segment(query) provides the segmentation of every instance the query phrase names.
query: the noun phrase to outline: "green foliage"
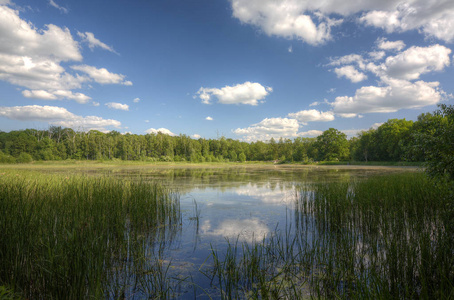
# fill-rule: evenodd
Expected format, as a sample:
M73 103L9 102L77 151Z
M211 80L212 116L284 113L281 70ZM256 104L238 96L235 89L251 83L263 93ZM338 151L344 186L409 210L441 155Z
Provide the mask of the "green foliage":
M318 149L318 159L324 161L336 161L348 159L349 155L349 145L346 134L345 134L334 128L330 128L322 133L322 135L318 136L316 142L314 146Z
M424 157L426 164L426 169L429 174L435 177L439 176L449 178L450 180L454 180L454 106L448 106L444 104L439 106L439 110L435 111L433 115L429 114L424 115L418 120L420 124L417 131L414 132L412 136L415 141L413 149L420 149L413 152Z
M29 163L33 161L33 159L31 155L25 152L22 152L16 160L17 163Z
M16 159L10 155L8 154L4 154L0 149L0 163L15 163L16 161Z
M182 162L186 161L195 163L212 162L276 161L311 163L318 161L325 161L392 162L404 161L415 162L426 161L430 174L447 174L452 177L454 160L451 149L454 148L452 138L453 126L452 107L441 104L439 112L421 114L416 122L399 119L391 119L377 127L364 131L349 140L345 134L331 127L316 138L306 138L298 137L293 140L281 138L277 141L273 138L268 141L244 142L223 137L216 139L201 139L195 140L185 135L171 136L160 133L143 135L127 134L123 135L116 131L105 133L94 130L86 132L77 132L71 129L52 126L47 130L37 130L29 129L20 131L0 132L0 163L28 162L30 158L18 157L23 153L29 153L34 160L64 160L69 159L107 161L105 160Z

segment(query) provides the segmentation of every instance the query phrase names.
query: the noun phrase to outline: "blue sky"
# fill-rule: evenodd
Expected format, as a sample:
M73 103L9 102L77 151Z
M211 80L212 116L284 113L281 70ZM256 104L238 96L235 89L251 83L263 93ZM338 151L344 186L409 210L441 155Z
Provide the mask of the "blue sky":
M435 110L438 103L453 103L453 83L454 1L413 0L365 1L346 1L270 0L130 1L0 0L0 130L7 131L29 128L44 129L52 125L70 127L79 130L117 131L124 133L145 134L159 131L174 135L184 134L194 137L214 138L222 136L248 141L317 136L331 126L353 136L392 118L416 119L419 114Z

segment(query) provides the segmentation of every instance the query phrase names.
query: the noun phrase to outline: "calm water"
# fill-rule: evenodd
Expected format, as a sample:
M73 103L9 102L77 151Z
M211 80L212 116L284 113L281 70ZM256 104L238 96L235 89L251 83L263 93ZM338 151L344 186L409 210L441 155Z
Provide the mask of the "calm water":
M294 203L301 185L314 182L350 180L374 175L401 172L415 172L417 168L381 167L328 166L319 167L295 166L268 166L264 167L248 166L234 166L226 168L212 166L208 168L176 166L141 166L115 167L103 166L94 168L81 166L70 170L95 176L111 176L135 180L158 181L180 196L181 224L169 230L162 242L150 246L150 248L161 248L159 259L180 299L193 299L195 295L199 299L220 298L219 290L212 286L209 274L212 261L209 256L215 248L221 256L229 244L238 243L240 250L242 242L250 244L256 241L261 241L273 234L285 231L295 225ZM141 299L147 296L138 291L132 290L125 295L130 299ZM67 170L49 168L49 172L67 172ZM198 285L195 290L192 281Z
M195 292L198 298L209 298L203 294L209 293L214 299L219 296L218 291L210 286L210 279L201 272L209 270L211 261L209 258L212 247L222 253L228 244L243 243L253 243L292 226L294 219L293 207L299 186L311 182L348 180L378 174L411 171L416 171L412 168L366 167L295 167L272 166L268 167L194 168L175 167L148 168L101 170L95 172L106 173L114 176L145 180L159 181L180 194L182 223L172 240L166 242L162 258L166 263L170 263L169 273L171 277L181 279L180 290L180 298L194 298L194 291L190 281L196 282L198 287Z

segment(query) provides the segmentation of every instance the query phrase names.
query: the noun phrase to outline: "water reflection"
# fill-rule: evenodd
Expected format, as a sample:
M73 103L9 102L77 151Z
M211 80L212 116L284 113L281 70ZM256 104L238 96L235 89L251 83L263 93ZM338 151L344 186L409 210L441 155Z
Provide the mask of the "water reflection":
M222 237L228 239L229 241L233 241L237 240L241 242L247 242L251 243L255 241L261 241L265 237L271 232L267 225L259 218L254 217L249 219L226 219L221 222L217 227L213 227L210 220L205 220L201 228L201 234L207 237L213 236L218 237Z
M403 168L339 167L301 167L273 166L265 167L237 166L226 168L200 168L141 166L143 167L107 167L95 170L82 168L75 171L95 176L112 176L141 181L158 181L180 195L178 224L173 223L165 230L159 229L156 233L148 232L147 238L139 239L143 244L144 252L149 251L145 257L154 257L144 264L151 270L157 269L145 280L156 280L155 273L169 272L168 278L190 278L206 291L209 291L211 282L199 271L202 265L207 266L207 260L213 247L221 251L234 241L251 243L268 237L274 232L285 229L294 224L294 228L305 228L305 243L310 243L312 239L308 234L315 236L315 221L309 218L302 218L300 213L295 213L295 207L301 212L301 204L297 204L299 186L312 182L327 181L340 181L383 173L403 172ZM193 294L187 292L183 289L179 297L193 298ZM137 294L138 299L149 293L150 289ZM406 169L411 172L417 169ZM160 281L155 286L161 286ZM133 296L136 290L131 290ZM132 274L130 278L137 278ZM305 209L310 212L310 207Z

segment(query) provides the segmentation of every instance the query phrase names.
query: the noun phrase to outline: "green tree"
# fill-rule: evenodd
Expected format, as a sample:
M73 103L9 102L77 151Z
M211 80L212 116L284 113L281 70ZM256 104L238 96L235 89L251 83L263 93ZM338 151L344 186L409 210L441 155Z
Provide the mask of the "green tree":
M329 129L323 132L317 139L315 146L318 150L318 156L319 160L335 161L340 160L347 159L349 156L349 144L346 135L338 130L333 128L329 128Z
M374 152L376 146L375 139L375 129L371 129L367 131L363 131L360 133L356 142L356 146L354 150L354 158L361 161L363 160L367 162L368 161L372 158L373 158Z
M241 152L238 157L239 161L241 162L245 162L246 160L246 155L242 152Z
M421 149L424 149L424 154L426 165L426 171L432 176L445 176L454 181L454 106L449 106L442 103L437 111L434 112L433 117L426 117L424 121L425 122L424 127L421 131L414 132L412 136L415 140L415 146Z
M374 147L377 151L378 160L387 161L397 161L405 159L405 150L406 146L409 142L410 136L411 131L410 130L413 124L413 121L408 121L404 119L390 119L379 127L376 131L375 138L375 147Z

